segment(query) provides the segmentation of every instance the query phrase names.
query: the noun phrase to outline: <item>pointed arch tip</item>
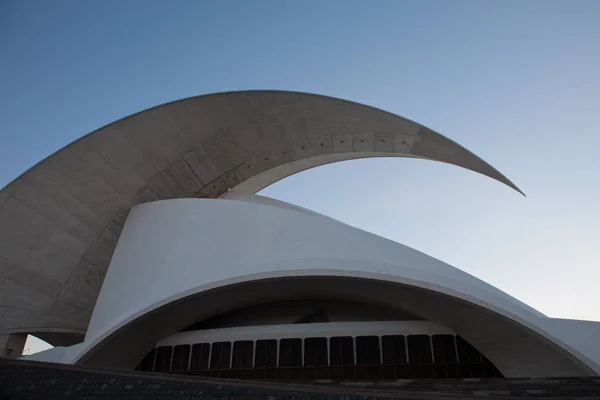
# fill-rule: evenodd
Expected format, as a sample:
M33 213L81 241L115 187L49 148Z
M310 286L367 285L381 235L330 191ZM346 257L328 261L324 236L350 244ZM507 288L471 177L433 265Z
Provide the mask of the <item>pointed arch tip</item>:
M516 185L511 181L506 181L508 182L504 182L505 184L520 194L524 197L527 198L527 195Z
M501 176L499 177L491 177L494 179L504 184L514 190L520 194L524 197L527 198L527 196L518 186L497 170L495 171Z
M492 176L488 174L484 173L482 173L483 175L492 179L510 188L518 193L527 199L527 195L515 184L503 175L497 170L494 167L493 169L499 176Z

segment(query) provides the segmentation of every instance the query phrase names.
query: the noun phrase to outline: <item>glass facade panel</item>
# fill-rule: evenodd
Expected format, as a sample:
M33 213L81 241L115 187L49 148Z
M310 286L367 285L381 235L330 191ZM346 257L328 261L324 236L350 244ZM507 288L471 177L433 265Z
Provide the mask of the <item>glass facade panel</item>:
M302 340L298 338L296 339L281 339L279 345L280 346L279 353L279 367L298 367L302 366Z
M328 359L327 338L308 338L304 340L304 366L328 366Z
M170 371L171 360L172 352L172 346L164 346L162 347L158 347L156 353L154 372L163 372Z
M178 345L174 346L173 353L173 358L171 368L172 371L185 371L189 370L190 351L191 345Z
M356 365L381 365L380 352L379 336L360 336L356 338Z
M382 345L383 365L403 365L407 364L406 349L405 344L405 340L404 336L400 335L395 335L391 336L382 336Z
M436 363L456 363L457 359L456 352L454 336L452 335L432 335L432 343L434 351L434 358Z
M232 362L232 369L253 368L253 363L254 341L237 341L234 342Z
M210 369L229 369L230 367L231 346L231 342L216 342L211 345L211 350Z
M430 337L427 335L408 335L407 338L407 342L409 354L409 364L428 364L432 363L432 359Z
M255 368L277 367L277 340L274 339L270 340L258 340L256 343Z
M330 337L330 364L333 366L349 366L354 365L354 341L352 337Z
M192 346L192 352L190 364L190 370L204 370L208 369L210 354L210 343L199 343Z
M188 371L193 375L226 378L282 380L303 380L326 379L348 380L359 379L412 379L487 378L502 377L500 371L481 353L462 338L444 334L434 335L398 335L343 337L287 338L279 340L271 339L254 341L246 340L231 342L199 343L192 345L162 346L151 351L142 360L137 368L142 371L168 372L181 373Z

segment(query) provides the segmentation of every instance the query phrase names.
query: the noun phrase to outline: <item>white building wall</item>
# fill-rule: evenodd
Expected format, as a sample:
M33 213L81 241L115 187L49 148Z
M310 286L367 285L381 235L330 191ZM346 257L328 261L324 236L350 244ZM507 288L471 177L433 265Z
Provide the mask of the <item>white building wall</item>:
M408 247L349 226L327 217L278 207L233 200L178 199L145 204L133 208L129 216L114 254L88 329L86 340L92 339L129 316L159 301L204 285L257 274L298 270L319 260L326 264L323 269L336 270L335 260L353 261L357 272L402 278L439 286L495 304L500 302L505 309L525 318L543 315L473 276Z
M288 276L342 276L381 280L414 286L449 295L486 308L513 320L546 337L551 342L556 339L546 328L547 317L479 279L415 250L298 207L259 197L252 197L235 200L179 199L143 204L132 209L114 254L88 329L83 353L96 345L111 333L138 317L160 306L196 293L238 282ZM579 352L577 356L599 373L600 366ZM558 345L571 352L573 345L560 342Z

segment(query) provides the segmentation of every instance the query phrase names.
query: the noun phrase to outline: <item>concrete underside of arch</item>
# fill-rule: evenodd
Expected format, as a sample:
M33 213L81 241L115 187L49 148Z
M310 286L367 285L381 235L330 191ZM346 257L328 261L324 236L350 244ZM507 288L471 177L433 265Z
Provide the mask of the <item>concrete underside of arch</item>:
M399 307L420 317L447 327L458 333L483 353L507 377L540 377L596 375L593 371L569 353L550 341L521 325L489 310L450 296L419 288L382 281L339 277L310 277L304 276L261 280L225 286L185 297L154 310L126 324L85 352L76 363L80 365L95 367L132 369L141 359L160 339L179 331L195 322L249 305L265 302L298 299L332 298L344 300L362 301L389 307Z
M416 157L448 163L478 172L518 190L516 186L490 165L461 146L428 128L388 112L338 99L302 93L270 91L253 91L215 94L191 98L159 106L117 121L81 138L42 161L0 191L0 334L10 334L16 329L30 329L33 333L58 328L86 331L115 247L130 209L138 204L167 199L189 197L222 197L231 189L237 193L251 194L286 176L315 166L346 159L377 156Z
M15 332L8 334L0 335L0 355L15 358L20 357L25 349L25 345L28 335L34 336L53 346L68 347L83 342L85 337L84 333L56 331L46 331L38 332L25 329L19 332Z
M81 343L85 340L85 332L79 331L71 331L58 328L58 329L47 328L42 330L38 328L21 328L19 329L14 329L7 333L0 335L0 354L8 357L15 358L20 357L25 349L25 344L28 335L34 336L55 347L66 347Z
M48 343L53 346L60 346L64 347L74 345L83 342L85 337L85 333L65 332L30 332L30 334Z

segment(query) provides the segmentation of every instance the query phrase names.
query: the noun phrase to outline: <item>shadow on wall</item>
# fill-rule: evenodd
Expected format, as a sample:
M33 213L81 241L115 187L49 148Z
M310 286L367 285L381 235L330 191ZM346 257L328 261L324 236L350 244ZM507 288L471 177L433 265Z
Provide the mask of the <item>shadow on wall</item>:
M252 304L269 301L324 297L350 301L362 301L389 306L393 305L420 317L451 329L470 343L488 358L504 376L509 377L586 376L590 373L586 366L562 349L527 328L491 311L462 300L428 290L384 281L327 276L309 277L294 277L268 279L237 284L217 288L176 300L144 314L115 331L110 335L86 350L75 363L92 367L133 369L159 340L182 330L196 322Z

